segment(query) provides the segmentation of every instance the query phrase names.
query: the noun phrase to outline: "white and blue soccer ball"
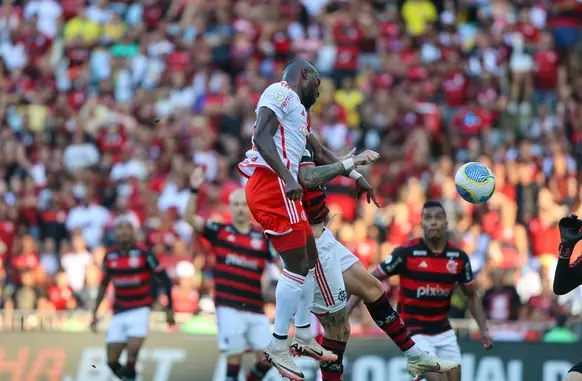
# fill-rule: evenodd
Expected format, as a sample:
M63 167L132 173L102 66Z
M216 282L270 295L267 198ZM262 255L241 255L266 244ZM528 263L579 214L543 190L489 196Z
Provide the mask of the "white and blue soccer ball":
M483 203L489 200L495 191L495 178L491 170L486 166L480 163L474 162L469 162L460 167L455 176L455 180L456 188L461 198L470 203L477 204Z

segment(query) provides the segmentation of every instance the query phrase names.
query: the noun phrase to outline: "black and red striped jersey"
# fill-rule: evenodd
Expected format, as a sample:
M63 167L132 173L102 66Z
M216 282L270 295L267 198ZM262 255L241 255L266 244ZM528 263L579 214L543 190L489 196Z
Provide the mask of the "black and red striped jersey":
M162 270L159 262L151 250L142 244L138 244L128 250L123 250L115 246L108 249L103 261L103 271L105 275L110 277L114 287L114 299L113 312L117 313L133 309L144 307L150 307L154 300L154 292L155 288L154 277L155 273Z
M302 201L303 206L306 212L310 224L315 224L324 222L329 212L326 201L327 194L325 186L319 186L310 188L304 187L304 195ZM299 167L308 166L315 166L313 149L310 143L308 142Z
M469 257L466 253L451 243L447 243L442 253L435 253L431 251L421 238L409 242L405 245L397 248L378 267L378 271L386 276L400 275L400 285L398 311L412 334L424 334L435 335L452 329L448 318L451 305L451 299L456 283L468 286L472 284L474 279Z
M228 307L256 313L264 313L264 303L261 280L262 276L267 264L277 257L277 253L272 248L267 239L260 231L253 229L247 233L240 232L233 226L207 221L202 234L211 243L211 251L215 258L215 265L213 269L215 288L215 305Z

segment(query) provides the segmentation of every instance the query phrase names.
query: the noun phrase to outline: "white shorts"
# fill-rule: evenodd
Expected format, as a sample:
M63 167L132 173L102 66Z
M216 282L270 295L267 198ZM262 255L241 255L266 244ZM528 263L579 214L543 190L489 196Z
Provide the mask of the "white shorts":
M345 289L342 273L358 261L358 258L339 242L338 242L329 229L325 229L321 236L315 240L319 255L319 263L316 267L316 284L314 300L312 312L317 315L323 315L336 312L342 309L346 306L347 295Z
M271 332L270 323L266 315L237 310L229 307L219 306L216 310L216 314L218 333L218 346L220 351L228 355L244 353L247 350L259 351L267 347L271 339Z
M461 364L461 353L456 334L452 329L443 333L435 335L429 335L417 334L412 336L412 338L419 347L442 360L452 361Z
M149 332L149 323L150 307L142 307L118 313L113 315L106 334L106 343L126 343L129 338L145 338Z

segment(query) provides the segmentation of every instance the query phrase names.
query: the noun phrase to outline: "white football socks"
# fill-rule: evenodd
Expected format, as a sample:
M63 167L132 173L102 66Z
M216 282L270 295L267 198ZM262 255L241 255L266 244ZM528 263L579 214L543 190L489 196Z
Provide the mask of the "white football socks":
M298 310L295 315L295 323L296 331L295 336L301 340L304 341L310 340L313 336L310 325L311 321L311 309L313 304L315 288L315 269L311 268L305 278Z
M275 348L282 350L287 349L287 338L290 324L299 307L306 277L290 272L285 269L282 272L277 284L275 298L276 296L276 310L274 326L273 340L272 342Z

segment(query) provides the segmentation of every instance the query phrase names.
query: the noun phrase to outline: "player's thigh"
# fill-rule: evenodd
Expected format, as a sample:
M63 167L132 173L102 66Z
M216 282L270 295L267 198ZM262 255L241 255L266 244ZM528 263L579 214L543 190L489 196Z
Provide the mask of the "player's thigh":
M137 339L145 339L149 333L149 329L150 307L143 307L141 308L135 309L128 312L124 322L126 326L125 329L129 340L130 339L134 338Z
M246 343L246 348L255 351L261 351L269 345L271 338L271 332L269 318L263 314L249 313L246 313L247 324L247 329L245 333Z
M121 344L125 345L128 339L128 336L126 330L127 312L119 312L121 313L114 314L107 329L106 334L106 338L105 340L107 344Z
M435 356L437 355L437 350L432 340L431 336L419 334L414 334L411 338L420 349L425 351L429 353L430 355Z
M326 238L323 235L316 240L317 249L319 253L319 260L316 265L315 270L315 275L316 283L314 299L312 310L316 315L324 315L337 312L345 308L347 296L344 283L340 264L335 254L335 250L337 247L335 239Z
M360 262L356 262L346 270L343 273L343 277L348 294L358 296L366 303L371 303L379 299L384 292L384 289L382 283L367 271L363 267Z
M245 192L248 206L252 214L258 223L262 226L264 233L275 237L287 234L294 230L303 230L309 227L304 209L300 201L292 201L288 199L285 193L285 184L274 172L264 169L257 169L250 178L245 187ZM279 253L279 248L275 247Z
M448 331L443 333L432 337L433 344L436 349L436 354L440 359L450 361L461 364L461 353L456 334L452 329Z
M246 342L245 333L247 329L247 323L242 312L228 307L219 306L216 310L216 319L218 332L217 337L219 350L227 355L239 354L244 352L246 348Z

